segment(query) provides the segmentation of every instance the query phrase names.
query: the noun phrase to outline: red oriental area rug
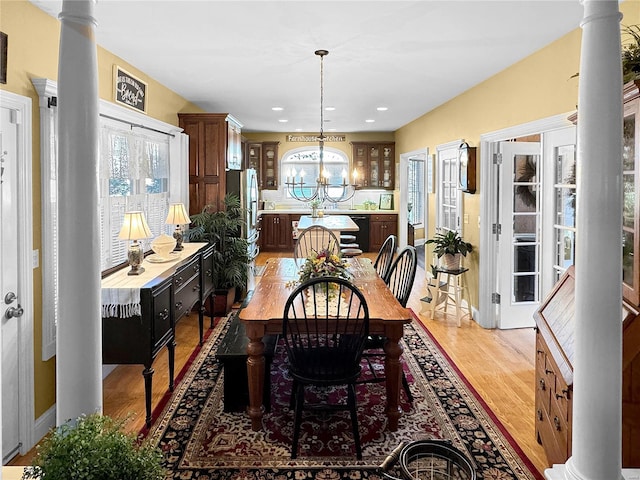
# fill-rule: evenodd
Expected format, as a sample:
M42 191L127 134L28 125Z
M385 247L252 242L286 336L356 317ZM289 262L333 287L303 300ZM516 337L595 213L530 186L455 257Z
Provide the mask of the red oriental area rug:
M263 431L253 432L248 415L242 412L224 412L223 407L223 369L215 357L216 348L224 336L229 323L228 319L217 323L149 434L149 440L163 450L169 479L256 479L273 480L319 478L328 479L381 479L377 466L402 442L420 439L445 439L468 456L476 468L478 479L515 480L543 478L420 323L415 321L405 327L403 363L415 401L409 403L403 390L401 394L402 417L397 432L386 430L384 383L360 384L357 389L358 417L363 454L363 460L356 460L348 412L333 412L320 415L316 412L304 412L298 458L291 461L290 449L293 426L293 411L288 407L292 380L287 376L285 348L276 348L271 370L271 410L263 416ZM345 395L339 388L316 392L312 395ZM365 363L362 375L371 375ZM383 371L380 363L375 367Z

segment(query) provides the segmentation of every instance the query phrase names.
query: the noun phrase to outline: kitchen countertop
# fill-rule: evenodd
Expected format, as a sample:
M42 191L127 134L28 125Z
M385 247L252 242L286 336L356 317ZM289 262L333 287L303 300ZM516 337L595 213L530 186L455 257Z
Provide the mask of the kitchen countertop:
M345 232L359 231L358 225L354 223L348 215L325 215L322 217L313 218L308 215L303 215L300 220L298 227L301 231L314 225L319 225L327 228L333 231L347 231Z

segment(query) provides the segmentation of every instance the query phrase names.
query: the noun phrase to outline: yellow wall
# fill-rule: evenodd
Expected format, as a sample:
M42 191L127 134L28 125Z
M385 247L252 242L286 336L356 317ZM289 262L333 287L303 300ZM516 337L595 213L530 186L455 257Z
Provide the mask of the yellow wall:
M462 138L472 146L479 146L480 135L575 110L578 96L578 78L570 78L579 72L581 29L577 29L469 90L396 131L396 155L426 147L434 154L437 145ZM464 263L471 268L467 278L472 304L478 308L478 269L480 196L482 192L479 187L474 194L464 194L463 212L469 216L469 223L463 225L463 237L476 248ZM623 25L640 24L640 1L627 1L620 4L624 16ZM429 224L426 238L433 238L435 217L435 193L429 197ZM480 171L483 160L478 149L476 185L480 186Z
M57 71L60 24L58 20L48 15L25 0L1 0L0 5L0 30L8 35L8 65L7 84L0 85L0 89L31 98L33 122L33 173L32 178L33 200L33 248L42 251L41 233L40 160L39 100L31 82L31 78L46 78L57 81ZM148 116L178 126L177 112L198 112L203 111L130 65L102 48L98 48L98 68L99 94L102 99L112 101L113 77L113 65L117 64L148 83ZM42 294L41 267L33 270L34 280L34 358L35 418L41 417L55 402L55 360L42 362Z

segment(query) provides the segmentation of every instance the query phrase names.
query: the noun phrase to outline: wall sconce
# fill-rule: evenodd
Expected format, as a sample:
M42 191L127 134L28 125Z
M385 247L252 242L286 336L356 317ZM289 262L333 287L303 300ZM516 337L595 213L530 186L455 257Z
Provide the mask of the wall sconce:
M144 258L144 253L138 240L153 237L142 211L132 211L125 213L123 224L118 236L119 239L133 241L128 248L128 261L131 268L127 275L138 275L145 271L141 265Z
M170 205L168 214L165 223L168 224L176 225L176 229L174 231L173 236L176 240L176 245L173 251L180 251L184 248L182 244L183 240L183 236L182 225L190 224L191 222L183 203L175 203Z

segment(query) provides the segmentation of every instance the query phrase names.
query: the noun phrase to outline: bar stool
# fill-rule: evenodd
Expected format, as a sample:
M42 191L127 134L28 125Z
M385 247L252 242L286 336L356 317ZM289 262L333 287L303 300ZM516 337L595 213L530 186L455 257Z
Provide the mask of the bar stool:
M340 237L340 242L343 243L355 243L356 241L356 236L351 234L341 234Z
M444 298L436 300L436 293L433 294L431 302L431 311L432 319L435 318L435 309L438 304L443 303L445 314L447 311L447 306L451 303L456 307L456 317L459 328L461 325L461 318L465 315L470 314L469 301L467 297L467 311L464 315L462 312L463 308L462 303L463 298L466 288L462 281L463 274L470 269L463 267L455 270L451 270L438 266L435 270L436 276L434 280L434 293L440 290L445 293Z
M358 244L347 244L342 248L341 248L341 252L342 256L346 258L350 258L358 256L362 254L364 252L360 249ZM341 247L342 247L344 246L342 244Z

